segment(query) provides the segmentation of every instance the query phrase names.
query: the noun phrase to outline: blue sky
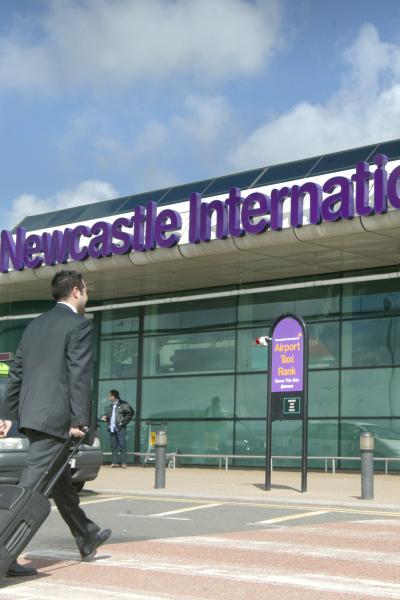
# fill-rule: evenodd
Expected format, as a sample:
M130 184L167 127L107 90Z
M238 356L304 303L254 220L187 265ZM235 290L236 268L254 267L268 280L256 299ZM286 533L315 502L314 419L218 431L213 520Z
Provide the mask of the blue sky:
M0 5L0 183L1 229L15 225L23 216L149 190L318 154L400 137L400 3L396 0L335 0L53 0L1 0Z

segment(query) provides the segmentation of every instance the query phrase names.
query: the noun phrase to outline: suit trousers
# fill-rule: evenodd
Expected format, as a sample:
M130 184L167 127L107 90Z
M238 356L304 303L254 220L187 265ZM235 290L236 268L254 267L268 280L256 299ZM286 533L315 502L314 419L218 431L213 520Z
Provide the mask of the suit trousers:
M61 516L70 529L73 537L82 536L85 538L94 534L100 529L97 525L87 518L84 512L79 505L79 496L72 483L70 467L68 465L54 486L52 492L52 496ZM26 462L19 484L28 488L33 488L38 482L43 475L46 469L64 444L65 440L48 435L43 433L30 430L27 433L30 445L28 450Z
M122 427L119 431L110 432L110 439L112 454L112 463L117 465L120 461L122 464L127 464L126 435L126 428Z

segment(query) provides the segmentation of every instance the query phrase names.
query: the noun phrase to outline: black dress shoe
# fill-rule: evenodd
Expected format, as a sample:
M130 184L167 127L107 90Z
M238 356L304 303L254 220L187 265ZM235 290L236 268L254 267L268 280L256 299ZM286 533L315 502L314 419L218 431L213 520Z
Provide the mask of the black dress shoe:
M77 539L77 543L82 559L86 561L93 559L96 555L97 549L100 545L104 544L111 535L111 529L100 529L97 533L89 537L85 538L82 537Z
M31 576L37 575L37 570L31 567L19 564L20 563L14 562L9 568L6 575L10 577Z

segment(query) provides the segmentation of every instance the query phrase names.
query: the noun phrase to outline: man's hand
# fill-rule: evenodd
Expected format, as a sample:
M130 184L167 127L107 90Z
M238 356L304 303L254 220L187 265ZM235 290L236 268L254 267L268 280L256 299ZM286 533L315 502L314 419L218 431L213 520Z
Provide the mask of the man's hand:
M85 436L86 435L86 431L83 431L81 428L77 427L71 427L69 431L70 435L74 437L81 438Z
M2 437L6 437L12 425L12 421L0 419L0 438Z

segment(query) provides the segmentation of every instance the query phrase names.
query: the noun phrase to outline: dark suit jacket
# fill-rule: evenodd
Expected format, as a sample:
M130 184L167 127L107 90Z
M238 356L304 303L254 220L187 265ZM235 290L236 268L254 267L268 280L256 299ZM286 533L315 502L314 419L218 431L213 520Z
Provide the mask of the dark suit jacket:
M92 362L92 323L81 315L74 313L67 305L57 304L53 309L33 320L25 330L9 374L9 383L5 395L8 411L0 418L19 419L19 429L23 431L27 428L63 438L67 437L70 426L90 426Z

